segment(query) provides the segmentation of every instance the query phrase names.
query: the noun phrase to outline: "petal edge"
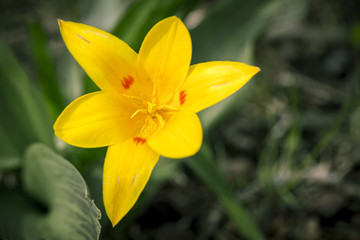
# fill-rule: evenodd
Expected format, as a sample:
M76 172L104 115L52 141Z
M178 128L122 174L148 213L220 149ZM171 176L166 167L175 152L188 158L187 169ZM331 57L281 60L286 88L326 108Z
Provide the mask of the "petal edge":
M124 99L116 97L109 93L98 91L79 97L66 107L57 119L54 126L55 135L64 141L75 146L88 148L95 147L103 147L122 142L129 137L134 135L137 130L138 119L134 119L130 122L130 117L135 108L132 108L130 103Z
M173 92L179 88L185 79L191 62L192 49L191 38L189 32L183 22L179 18L172 16L174 17L169 17L157 23L147 34L142 44L139 52L138 61L139 77L142 79L149 79L155 86L155 97L160 101L159 104L165 104L173 96Z
M170 158L182 158L194 155L200 148L202 143L202 129L200 121L197 115L193 112L188 110L184 110L179 113L171 119L169 121L162 130L152 136L147 140L151 148L162 156Z
M191 66L187 77L179 93L179 104L184 107L188 107L194 111L198 112L217 103L235 92L248 82L254 75L260 71L260 68L242 63L238 62L222 61L216 61L212 62L208 62L196 64ZM187 99L183 99L185 95Z
M137 84L136 73L137 53L124 42L111 34L97 28L83 24L67 21L58 20L60 31L63 39L68 49L72 55L98 87L102 90L114 90L122 92L127 90L126 86L128 86L126 79L133 78Z
M160 156L150 149L146 143L142 144L139 144L131 138L122 144L114 145L109 147L106 155L103 176L103 198L106 212L114 227L124 216L125 216L134 205L149 179L152 171Z

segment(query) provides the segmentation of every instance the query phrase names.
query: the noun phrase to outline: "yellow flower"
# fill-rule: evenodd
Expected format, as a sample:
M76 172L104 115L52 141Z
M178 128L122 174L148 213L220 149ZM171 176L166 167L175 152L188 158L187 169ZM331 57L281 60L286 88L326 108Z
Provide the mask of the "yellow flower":
M66 45L72 55L101 90L81 97L72 102L57 119L54 125L55 134L64 141L72 145L88 148L108 146L103 173L103 196L106 212L113 225L117 224L132 207L143 190L160 155L170 158L181 158L193 155L199 150L202 142L202 128L196 113L222 100L239 89L254 75L258 72L259 68L236 62L222 61L202 63L190 66L192 47L190 35L182 21L175 17L169 17L156 24L149 32L145 38L138 54L124 42L109 33L87 25L59 20L60 31Z

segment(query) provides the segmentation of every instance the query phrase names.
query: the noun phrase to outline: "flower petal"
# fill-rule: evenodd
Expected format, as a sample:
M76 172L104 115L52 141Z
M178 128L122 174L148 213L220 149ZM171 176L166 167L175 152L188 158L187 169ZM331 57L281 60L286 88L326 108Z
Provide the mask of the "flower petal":
M130 119L131 114L136 110L136 106L133 106L131 102L126 98L99 91L85 95L77 99L67 106L55 122L54 126L55 134L61 139L69 144L81 147L101 147L119 143L132 136L138 131L137 129L141 123L139 118Z
M130 139L121 144L114 145L109 147L107 153L105 160L103 176L103 196L105 208L108 216L114 226L123 218L134 205L149 179L152 171L160 156L153 151L152 151L145 142L138 142L133 139Z
M169 17L156 24L149 32L145 38L140 49L139 54L138 61L139 77L143 79L149 79L155 83L155 96L159 104L166 104L166 102L173 98L174 91L176 91L182 84L187 74L190 64L192 51L190 34L181 20L176 17Z
M198 112L208 107L213 105L227 97L242 87L246 83L260 70L259 68L238 62L220 61L209 62L192 65L189 70L189 73L184 83L179 92L179 104L189 108L194 111Z
M114 36L102 30L83 24L58 20L62 37L68 49L76 60L100 89L104 90L115 89L118 91L127 93L136 90L145 84L140 83L136 75L137 53L130 48L126 43ZM142 89L137 91L137 92L142 91Z
M202 129L200 121L198 117L194 112L185 110L180 112L169 121L162 130L152 136L147 140L151 148L158 153L163 156L171 158L180 158L187 157L193 155L200 149L202 141Z

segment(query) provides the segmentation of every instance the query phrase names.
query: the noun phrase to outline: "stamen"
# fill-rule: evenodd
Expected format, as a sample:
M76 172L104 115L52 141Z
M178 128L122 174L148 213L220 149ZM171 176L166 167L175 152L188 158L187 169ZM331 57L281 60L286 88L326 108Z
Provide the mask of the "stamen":
M133 119L138 113L143 112L141 113L146 113L145 109L139 109L135 111L130 118L131 119Z
M122 96L130 99L140 108L144 105L145 101L141 96L135 96L124 94L122 94Z
M160 105L158 106L157 107L158 110L173 111L177 112L180 110L172 106L168 105Z
M157 113L154 115L155 117L158 121L160 126L159 125L159 129L161 129L165 126L165 122L162 117L159 113Z
M124 94L122 94L123 96L134 100L138 100L141 101L142 99L142 98L135 96Z
M152 100L155 100L156 90L156 83L154 80L153 87L152 96Z

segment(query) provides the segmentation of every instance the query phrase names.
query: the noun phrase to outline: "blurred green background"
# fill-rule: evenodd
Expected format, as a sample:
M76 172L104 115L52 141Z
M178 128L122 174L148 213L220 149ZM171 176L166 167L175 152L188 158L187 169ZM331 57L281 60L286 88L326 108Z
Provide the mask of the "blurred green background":
M114 0L21 0L0 0L0 239L51 239L129 239L140 240L187 239L191 240L258 239L360 239L360 35L360 2L356 0ZM55 138L52 127L56 118L66 105L79 96L97 89L66 49L59 32L56 19L80 22L106 30L121 38L137 51L146 33L157 21L174 14L184 21L191 33L193 45L193 63L215 60L239 61L258 66L263 70L235 95L200 113L204 134L204 143L199 153L191 158L179 160L161 158L137 204L114 229L105 213L102 201L102 167L106 149L81 149L70 146Z

